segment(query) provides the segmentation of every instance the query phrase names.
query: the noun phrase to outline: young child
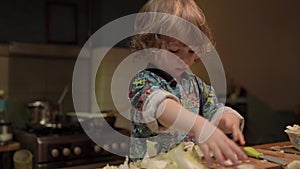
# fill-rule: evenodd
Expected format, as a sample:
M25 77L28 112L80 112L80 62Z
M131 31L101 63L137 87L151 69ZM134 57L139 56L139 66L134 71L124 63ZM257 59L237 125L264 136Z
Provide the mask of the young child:
M149 63L147 69L140 71L132 80L129 90L129 99L132 106L131 114L132 130L132 137L130 155L130 159L140 159L146 156L152 156L162 152L166 152L172 149L182 141L196 143L203 152L206 160L211 163L211 158L210 154L212 153L219 163L223 165L225 160L230 159L235 165L239 162L238 158L243 159L248 158L240 148L234 141L239 141L242 146L245 142L242 132L243 118L236 111L219 103L214 90L211 86L206 85L202 80L189 71L189 67L194 63L200 61L199 57L193 49L198 49L202 52L209 51L209 44L204 43L200 44L194 44L196 47L192 49L188 45L173 37L153 32L145 33L141 33L135 36L132 41L132 48L136 50L146 50L145 54L149 59ZM148 12L158 12L177 16L190 22L203 32L209 40L213 42L213 38L205 21L204 15L197 5L193 0L149 0L140 11L141 13ZM181 29L178 19L170 18L167 15L162 17L150 17L145 20L154 23L148 24L152 27L158 27L154 30L177 30L178 34L182 34L195 39L195 34L190 35L191 29ZM147 29L149 28L142 22L143 16L137 18L136 29ZM233 134L233 140L229 139L223 132ZM167 22L172 22L169 26L162 25ZM182 33L186 31L190 34ZM198 38L204 38L200 36Z

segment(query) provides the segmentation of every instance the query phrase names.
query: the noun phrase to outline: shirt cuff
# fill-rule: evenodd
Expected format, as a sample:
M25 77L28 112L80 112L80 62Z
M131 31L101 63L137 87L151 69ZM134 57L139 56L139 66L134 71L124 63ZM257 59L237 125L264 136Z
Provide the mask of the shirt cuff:
M179 102L179 100L176 96L169 92L162 90L159 89L154 91L146 98L142 111L143 120L147 125L152 131L157 132L159 131L159 126L157 120L157 114L156 116L158 106L166 99L169 98L173 99L178 102Z

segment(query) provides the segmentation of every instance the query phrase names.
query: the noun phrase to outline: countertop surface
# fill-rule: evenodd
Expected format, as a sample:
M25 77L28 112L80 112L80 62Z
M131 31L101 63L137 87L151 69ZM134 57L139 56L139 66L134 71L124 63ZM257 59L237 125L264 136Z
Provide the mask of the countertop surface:
M291 143L288 141L286 142L271 143L269 144L259 145L253 146L254 148L265 155L270 155L285 161L285 162L289 163L295 160L300 160L300 155L289 153L284 153L281 151L274 151L273 152L272 147L278 146L277 147L291 146ZM248 158L252 161L250 162L256 166L256 168L283 168L278 164L274 163L263 160L251 158Z
M285 162L289 163L295 160L300 160L300 155L289 153L284 153L281 151L276 151L272 150L272 147L280 147L291 146L291 144L288 140L287 142L282 142L267 144L251 146L254 148L265 155L269 155L280 159L285 161ZM242 164L240 165L252 165L256 168L254 169L281 169L282 167L278 164L259 159L249 157L247 160L242 161ZM212 168L217 169L236 169L240 167L238 166L220 167L222 166L215 164L217 165L213 165ZM202 162L205 163L205 161Z
M16 150L20 148L20 143L18 142L13 142L11 143L10 143L6 145L0 146L0 152L5 152L12 151Z
M288 140L287 142L282 142L274 143L259 145L251 146L254 148L265 155L269 155L280 159L286 162L287 164L295 160L300 160L300 155L293 154L289 153L284 153L281 151L276 151L272 150L272 147L280 147L291 146L291 144ZM241 165L248 165L246 164L252 165L256 168L254 169L279 169L284 168L278 164L264 160L250 157L249 156L248 160L244 160ZM219 169L231 169L240 168L237 166L238 167L233 166L227 167L226 167L217 166L212 168Z

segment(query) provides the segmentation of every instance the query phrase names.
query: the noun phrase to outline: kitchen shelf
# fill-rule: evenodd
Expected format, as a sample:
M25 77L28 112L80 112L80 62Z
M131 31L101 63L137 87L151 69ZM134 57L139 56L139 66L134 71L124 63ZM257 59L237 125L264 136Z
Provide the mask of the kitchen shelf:
M0 55L2 56L6 56L10 57L14 56L23 57L29 56L30 57L42 57L40 58L46 57L61 58L65 58L76 59L78 55L81 50L81 46L71 45L63 45L45 44L25 43L15 42L11 42L7 44L0 44Z

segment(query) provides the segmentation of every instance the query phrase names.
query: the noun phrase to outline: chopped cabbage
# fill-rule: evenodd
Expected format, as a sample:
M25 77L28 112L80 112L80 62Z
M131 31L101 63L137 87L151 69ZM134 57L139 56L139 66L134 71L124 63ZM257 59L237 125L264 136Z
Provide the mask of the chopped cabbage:
M203 164L201 162L199 154L199 148L196 147L198 146L191 146L193 147L192 149L190 145L188 149L186 149L186 144L182 143L176 147L168 152L160 154L155 157L151 158L145 158L141 161L136 162L132 163L128 163L128 156L126 159L124 163L117 167L118 166L111 166L107 165L102 169L207 169L207 167Z
M300 167L300 161L299 160L295 160L291 162L286 166L286 168L284 169L299 169Z
M296 124L292 125L294 126L289 126L285 127L288 128L284 131L294 133L296 134L300 134L300 126Z

